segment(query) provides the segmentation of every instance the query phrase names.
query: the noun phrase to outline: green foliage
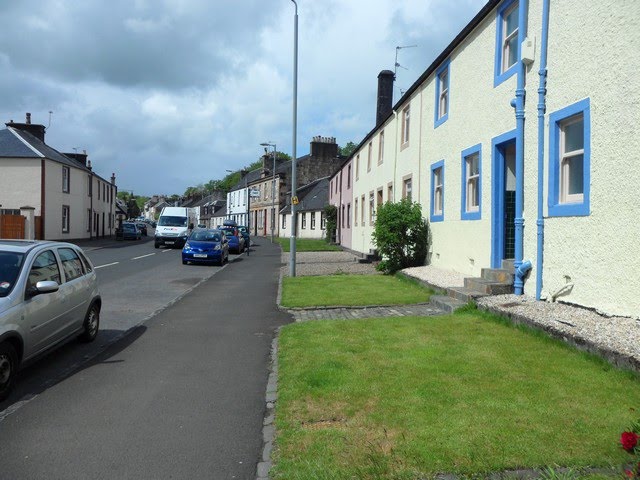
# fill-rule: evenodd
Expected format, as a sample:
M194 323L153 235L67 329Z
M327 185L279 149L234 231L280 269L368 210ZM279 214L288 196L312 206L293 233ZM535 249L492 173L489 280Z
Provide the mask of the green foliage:
M339 147L339 154L343 156L348 157L354 152L357 147L357 146L354 142L350 141L343 147Z
M324 213L326 220L326 241L330 243L334 242L336 234L337 226L337 207L333 205L327 205L324 209Z
M421 208L419 203L404 199L396 203L388 202L378 207L375 227L372 238L382 259L377 268L387 274L409 267L423 265L427 254L430 241L430 229L427 220L422 217Z

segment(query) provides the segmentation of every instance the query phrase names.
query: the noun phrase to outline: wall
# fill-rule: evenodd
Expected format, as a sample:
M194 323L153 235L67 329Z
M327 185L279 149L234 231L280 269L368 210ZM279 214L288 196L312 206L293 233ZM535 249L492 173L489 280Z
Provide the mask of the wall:
M0 176L0 205L6 209L18 209L23 206L31 206L35 208L35 216L41 215L41 159L21 158L17 159L3 158L0 161L0 171L3 173Z

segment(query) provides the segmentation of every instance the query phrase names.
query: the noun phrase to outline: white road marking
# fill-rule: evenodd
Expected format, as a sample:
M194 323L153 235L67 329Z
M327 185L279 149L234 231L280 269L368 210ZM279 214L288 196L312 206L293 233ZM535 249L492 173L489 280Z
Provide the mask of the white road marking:
M162 250L162 253L166 253L172 251L171 249L166 249Z
M135 257L131 260L134 260L147 257L150 256L155 255L155 253L151 253L149 254L143 255L141 256Z
M112 263L106 264L98 266L93 267L96 269L97 269L110 266L115 265L121 262L114 262Z

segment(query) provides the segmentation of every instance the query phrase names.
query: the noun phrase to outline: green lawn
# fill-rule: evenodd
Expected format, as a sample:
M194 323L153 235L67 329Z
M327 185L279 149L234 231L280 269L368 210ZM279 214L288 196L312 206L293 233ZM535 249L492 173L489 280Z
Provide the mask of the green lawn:
M403 479L428 478L438 471L469 475L513 469L552 466L571 467L575 471L588 466L620 465L629 459L617 443L621 430L637 417L640 404L640 383L637 376L614 369L600 360L574 350L557 341L473 309L446 316L308 322L289 325L280 330L278 397L276 408L276 442L272 479Z
M317 251L342 251L339 246L330 244L322 239L304 239L296 238L296 252ZM290 238L283 238L279 237L275 239L282 246L283 252L290 252Z
M429 302L432 291L418 284L399 277L378 275L334 275L330 276L283 277L283 284L281 305L285 307L341 306L396 305Z

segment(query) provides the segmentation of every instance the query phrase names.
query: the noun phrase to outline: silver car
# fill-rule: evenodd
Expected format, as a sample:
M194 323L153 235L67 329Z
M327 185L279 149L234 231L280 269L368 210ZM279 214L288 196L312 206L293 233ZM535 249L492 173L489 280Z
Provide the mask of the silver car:
M13 385L20 365L75 336L86 342L94 341L98 333L101 304L95 271L91 263L79 247L69 243L45 241L0 240L0 402L8 396Z

